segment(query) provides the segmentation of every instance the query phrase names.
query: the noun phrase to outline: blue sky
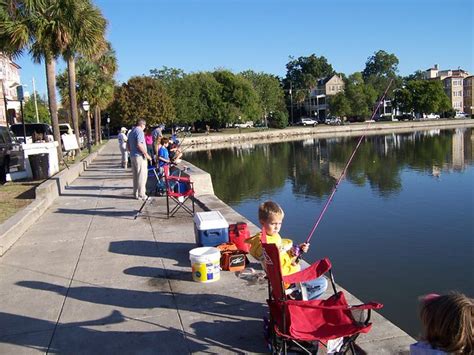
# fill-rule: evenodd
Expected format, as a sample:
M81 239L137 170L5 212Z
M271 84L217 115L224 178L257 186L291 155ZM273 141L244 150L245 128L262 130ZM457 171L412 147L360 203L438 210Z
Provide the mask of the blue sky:
M237 72L249 69L284 76L289 56L297 57L310 55L325 56L336 71L348 74L363 70L367 59L375 52L382 49L397 56L399 60L399 74L408 75L419 69L424 70L437 63L443 69L453 69L460 67L473 74L473 0L239 0L94 0L109 22L107 36L117 53L119 68L116 78L119 82L126 82L131 76L148 74L150 69L166 66L180 68L187 72L194 72L225 68ZM28 85L27 90L31 91L31 78L35 77L37 90L42 94L46 92L46 82L43 65L33 65L29 56L25 55L16 61L21 67L22 82ZM64 69L64 63L58 62L58 70Z

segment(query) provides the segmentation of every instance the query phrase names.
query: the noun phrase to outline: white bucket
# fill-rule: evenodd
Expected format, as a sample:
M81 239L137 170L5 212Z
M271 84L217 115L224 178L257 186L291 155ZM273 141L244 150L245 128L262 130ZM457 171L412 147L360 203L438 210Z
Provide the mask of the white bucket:
M194 281L205 283L210 282L218 281L220 278L220 252L218 248L212 247L199 247L189 251L189 255L191 263L192 269L192 276Z

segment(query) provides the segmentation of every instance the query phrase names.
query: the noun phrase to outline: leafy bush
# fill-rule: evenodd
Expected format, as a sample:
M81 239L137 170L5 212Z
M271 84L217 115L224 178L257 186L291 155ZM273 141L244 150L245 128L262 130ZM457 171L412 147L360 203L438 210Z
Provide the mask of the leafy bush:
M274 128L283 128L287 127L288 123L288 117L287 113L280 111L275 111L272 116L268 118L268 123L269 127Z

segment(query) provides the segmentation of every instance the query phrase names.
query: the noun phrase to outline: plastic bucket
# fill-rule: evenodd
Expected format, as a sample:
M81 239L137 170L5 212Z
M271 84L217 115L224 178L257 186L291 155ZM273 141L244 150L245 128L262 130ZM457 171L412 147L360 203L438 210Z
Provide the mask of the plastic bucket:
M212 247L199 247L189 251L189 255L191 263L192 269L192 274L193 280L198 282L205 283L218 281L220 278L220 252L218 248Z

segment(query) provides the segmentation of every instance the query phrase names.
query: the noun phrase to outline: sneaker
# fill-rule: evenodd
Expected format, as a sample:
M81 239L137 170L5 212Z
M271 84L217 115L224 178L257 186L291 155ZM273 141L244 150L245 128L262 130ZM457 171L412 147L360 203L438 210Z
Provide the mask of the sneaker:
M142 200L144 201L148 199L148 196L146 195L144 195L142 196L137 199Z

